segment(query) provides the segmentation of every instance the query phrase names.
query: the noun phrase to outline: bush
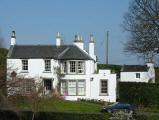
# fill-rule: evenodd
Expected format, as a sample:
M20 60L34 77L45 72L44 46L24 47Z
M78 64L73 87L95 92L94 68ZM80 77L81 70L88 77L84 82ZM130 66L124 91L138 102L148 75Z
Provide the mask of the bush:
M99 113L89 113L73 112L39 112L35 118L34 120L108 120L109 116L110 115ZM17 120L19 119L17 115L14 112L10 111L2 111L1 109L0 114L0 118L3 120ZM22 120L31 120L32 116L32 112L30 111L25 111L23 112L22 113Z
M122 102L127 102L134 105L139 106L148 107L152 107L154 108L159 106L159 84L142 83L126 82L120 82L119 85L119 101Z

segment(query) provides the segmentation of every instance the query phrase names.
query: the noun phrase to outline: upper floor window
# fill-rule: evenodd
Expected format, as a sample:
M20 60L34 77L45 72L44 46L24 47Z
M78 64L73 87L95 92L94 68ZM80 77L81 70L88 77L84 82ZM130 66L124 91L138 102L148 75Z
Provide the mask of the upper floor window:
M140 73L136 73L136 78L140 78Z
M51 60L47 59L46 61L45 59L45 71L51 71Z
M107 88L108 84L107 80L101 80L100 83L100 94L105 95L108 93L108 86Z
M76 73L76 62L74 61L69 61L70 65L70 70L69 68L70 73Z
M84 65L83 61L78 61L78 73L84 73Z
M67 62L65 60L62 64L62 73L67 73Z
M28 60L22 60L22 70L27 71L28 69Z

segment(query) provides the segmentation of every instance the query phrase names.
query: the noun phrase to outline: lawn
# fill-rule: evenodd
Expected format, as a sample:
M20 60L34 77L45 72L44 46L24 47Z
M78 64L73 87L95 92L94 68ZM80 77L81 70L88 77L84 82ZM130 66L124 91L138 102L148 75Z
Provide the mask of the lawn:
M159 120L159 116L158 116L152 115L154 116L147 116L147 120Z
M41 109L44 110L52 111L50 110L57 111L75 111L90 112L98 112L102 109L101 108L100 106L92 105L84 103L72 101L60 100L56 100L46 99L42 101L42 105ZM21 104L21 105L24 109L28 109L30 107L26 104Z

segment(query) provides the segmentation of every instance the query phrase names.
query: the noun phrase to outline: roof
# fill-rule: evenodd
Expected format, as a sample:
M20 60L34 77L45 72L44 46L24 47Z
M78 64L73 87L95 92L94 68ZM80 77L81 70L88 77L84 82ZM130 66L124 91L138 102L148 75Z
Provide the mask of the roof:
M145 65L124 65L121 71L124 72L146 72L148 69L149 68Z
M76 46L74 45L63 45L59 46L53 45L16 45L13 47L11 47L9 57L8 55L8 59L36 59L40 58L45 59L52 59L69 60L93 60L88 54Z

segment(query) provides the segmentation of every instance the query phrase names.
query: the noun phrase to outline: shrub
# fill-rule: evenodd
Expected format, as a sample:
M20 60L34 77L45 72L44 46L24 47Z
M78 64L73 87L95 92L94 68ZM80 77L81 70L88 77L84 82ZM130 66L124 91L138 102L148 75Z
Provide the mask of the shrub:
M119 101L122 102L127 102L137 106L150 107L158 107L159 105L159 84L142 83L126 82L120 82L119 85Z
M37 116L36 115L34 120L108 120L109 116L110 115L99 113L89 113L73 112L39 112ZM0 115L2 120L4 119L5 120L18 120L18 117L14 112L10 111L4 111L0 110ZM30 111L23 111L23 113L22 120L31 120L32 116L32 112Z

